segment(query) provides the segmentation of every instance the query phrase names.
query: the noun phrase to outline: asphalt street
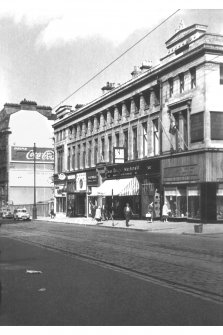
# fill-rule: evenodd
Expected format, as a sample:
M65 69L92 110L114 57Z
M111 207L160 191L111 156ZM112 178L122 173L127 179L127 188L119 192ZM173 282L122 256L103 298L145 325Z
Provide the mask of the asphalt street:
M1 228L0 246L1 254L1 289L0 325L219 325L223 325L222 282L222 259L223 253L222 240L217 238L194 236L179 236L130 231L106 229L99 227L87 227L54 223L34 222L13 224L4 224ZM41 271L41 273L26 273L27 270Z

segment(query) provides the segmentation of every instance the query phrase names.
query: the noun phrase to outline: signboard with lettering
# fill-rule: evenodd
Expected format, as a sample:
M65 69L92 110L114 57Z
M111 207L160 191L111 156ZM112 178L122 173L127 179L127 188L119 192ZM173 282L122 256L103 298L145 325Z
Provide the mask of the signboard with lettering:
M97 186L98 184L98 175L96 171L88 171L87 174L87 185L90 186Z
M191 122L191 140L192 144L194 142L202 141L204 138L204 119L203 112L199 112L201 113L193 114L192 114L190 118Z
M199 179L199 172L198 165L196 164L192 165L177 166L164 168L164 174L163 179L164 177L164 182L173 181L194 181Z
M11 161L24 162L33 162L34 160L34 148L32 147L28 147L12 146L11 149ZM42 148L36 147L36 151L35 155L36 163L54 163L54 150L51 148Z
M142 161L120 164L109 166L106 167L106 177L107 179L120 178L127 177L131 177L139 175L150 175L159 174L160 172L160 160L156 159L152 160Z
M113 158L114 156L113 160L116 165L118 162L118 164L126 162L125 161L125 148L123 147L114 147L113 150Z

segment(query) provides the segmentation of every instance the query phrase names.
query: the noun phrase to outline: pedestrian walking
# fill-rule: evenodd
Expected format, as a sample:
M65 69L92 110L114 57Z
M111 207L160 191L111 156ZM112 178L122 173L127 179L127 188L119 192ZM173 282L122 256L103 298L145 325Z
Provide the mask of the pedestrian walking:
M148 211L146 215L147 221L148 223L152 223L153 221L153 202L149 204L148 207Z
M91 210L92 220L94 220L95 216L96 208L95 204L91 203Z
M126 227L129 227L129 222L132 216L132 210L130 206L129 207L129 203L126 203L126 205L124 209L124 214L126 222Z
M165 202L162 209L162 218L164 222L167 222L168 220L168 216L170 211L167 205L167 202Z
M101 208L99 205L98 208L96 210L95 214L95 218L97 222L101 222L102 217L101 212Z
M50 216L53 220L55 217L55 215L53 207L50 212Z

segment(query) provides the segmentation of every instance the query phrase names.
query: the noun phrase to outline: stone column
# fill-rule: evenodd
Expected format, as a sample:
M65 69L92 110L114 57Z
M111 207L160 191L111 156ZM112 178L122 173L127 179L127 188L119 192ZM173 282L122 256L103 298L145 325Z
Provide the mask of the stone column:
M131 99L131 103L130 114L132 118L135 113L135 103L133 97Z

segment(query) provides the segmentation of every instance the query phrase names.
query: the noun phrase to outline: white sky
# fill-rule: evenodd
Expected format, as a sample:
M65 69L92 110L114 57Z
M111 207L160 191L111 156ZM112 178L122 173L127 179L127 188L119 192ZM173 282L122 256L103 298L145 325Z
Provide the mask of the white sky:
M9 0L0 2L0 110L5 102L19 103L22 99L33 100L40 104L54 106L56 105L152 29L158 25L178 8L179 2L175 1L154 3L147 0L53 0L40 0L36 1L26 0ZM181 19L183 19L186 26L195 23L208 24L210 31L223 33L223 10L216 11L206 10L195 10L191 11L183 9L119 61L88 86L73 97L67 103L74 105L78 103L87 103L101 94L100 89L107 81L123 83L131 78L130 74L134 65L140 65L144 59L152 59L154 63L159 62L159 58L165 54L165 41L173 35ZM192 8L202 8L201 2L187 1L186 5ZM211 1L212 8L221 8L221 1Z

